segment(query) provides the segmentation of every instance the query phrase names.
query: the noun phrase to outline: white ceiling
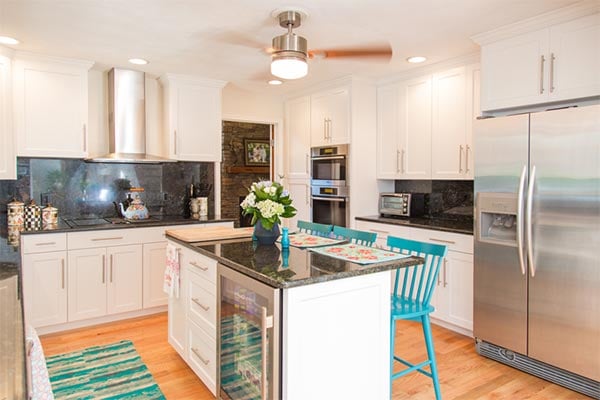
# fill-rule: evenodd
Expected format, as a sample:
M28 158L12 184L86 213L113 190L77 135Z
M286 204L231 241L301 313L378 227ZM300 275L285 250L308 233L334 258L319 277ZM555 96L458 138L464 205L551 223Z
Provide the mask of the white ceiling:
M297 0L294 4L288 0L0 0L0 34L18 38L22 43L11 48L51 55L85 59L97 62L100 68L115 66L138 69L156 75L166 72L200 75L209 78L225 80L250 90L283 93L344 75L355 74L373 78L392 76L415 66L404 61L410 55L426 55L428 64L476 52L479 48L470 40L470 36L577 2L572 0ZM260 48L270 46L272 37L285 32L271 15L272 11L292 5L304 9L310 16L296 32L307 38L309 47L317 49L359 46L372 43L390 42L394 55L389 63L361 61L315 60L309 62L309 77L273 88L266 84L269 75L269 57ZM147 66L133 66L126 61L133 57L140 57L151 61ZM235 37L241 44L231 43Z

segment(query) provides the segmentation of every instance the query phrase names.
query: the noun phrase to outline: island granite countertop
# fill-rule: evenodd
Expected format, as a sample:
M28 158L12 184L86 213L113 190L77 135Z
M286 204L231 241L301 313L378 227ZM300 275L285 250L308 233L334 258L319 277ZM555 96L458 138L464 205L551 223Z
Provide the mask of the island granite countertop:
M373 216L355 217L356 220L360 220L372 222L381 223L426 229L442 231L462 234L473 235L473 220L468 218L455 220L449 219L423 218L414 217L406 218L383 217L378 215Z
M315 253L308 250L291 246L287 249L282 249L279 243L269 246L259 245L250 238L207 242L186 243L166 234L168 239L208 257L215 259L220 263L239 272L275 288L290 288L356 276L392 270L422 263L423 258L412 256L391 261L363 265L350 262Z

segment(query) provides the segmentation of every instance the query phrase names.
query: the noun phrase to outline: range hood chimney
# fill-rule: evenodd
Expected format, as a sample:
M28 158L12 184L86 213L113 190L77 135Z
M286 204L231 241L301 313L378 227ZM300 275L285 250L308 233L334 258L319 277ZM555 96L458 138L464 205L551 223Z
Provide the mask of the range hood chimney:
M109 71L108 79L109 85L108 95L109 117L109 154L99 157L90 158L85 161L91 162L138 163L159 163L176 161L165 158L146 154L145 81L145 72L114 68Z

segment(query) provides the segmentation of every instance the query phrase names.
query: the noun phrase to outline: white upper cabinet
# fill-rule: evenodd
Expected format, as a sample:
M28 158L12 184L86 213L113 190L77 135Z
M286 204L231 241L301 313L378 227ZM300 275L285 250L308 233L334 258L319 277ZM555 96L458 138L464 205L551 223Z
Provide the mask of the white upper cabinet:
M310 116L310 96L305 96L296 99L290 100L285 103L285 137L286 146L288 179L310 179L310 149L311 145Z
M346 144L350 142L350 103L349 88L343 87L318 93L311 96L310 120L311 136L311 146L323 146L339 144Z
M12 123L12 111L11 106L12 102L11 93L11 59L7 56L3 55L0 48L0 180L9 179L16 179L16 156L13 138Z
M18 53L13 66L14 114L14 131L17 142L17 155L37 157L62 157L81 158L87 156L88 82L88 72L93 63L84 61L32 56Z
M168 138L168 150L163 155L173 159L185 161L221 162L221 105L222 89L226 82L179 75L167 74L159 79L164 86L165 106L165 128Z
M399 133L398 129L399 119L399 85L390 85L378 89L377 94L377 151L378 155L377 160L377 177L381 179L393 179L397 178L401 170L400 162L401 162L399 142Z
M600 14L594 14L550 27L495 41L484 40L481 53L482 71L482 107L484 111L512 108L545 103L571 100L600 95Z

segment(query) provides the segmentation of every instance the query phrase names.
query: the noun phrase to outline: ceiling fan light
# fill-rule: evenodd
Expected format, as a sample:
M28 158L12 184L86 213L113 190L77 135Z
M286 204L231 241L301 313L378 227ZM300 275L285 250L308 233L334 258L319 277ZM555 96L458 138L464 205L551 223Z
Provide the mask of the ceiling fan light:
M288 80L292 80L301 78L307 75L308 71L308 65L305 59L301 57L280 57L274 56L271 65L271 74L277 77Z
M426 57L422 56L412 56L407 58L407 62L412 63L421 63L426 61L427 59Z
M12 37L6 36L0 36L0 44L11 45L16 45L20 43L19 40L16 39Z

